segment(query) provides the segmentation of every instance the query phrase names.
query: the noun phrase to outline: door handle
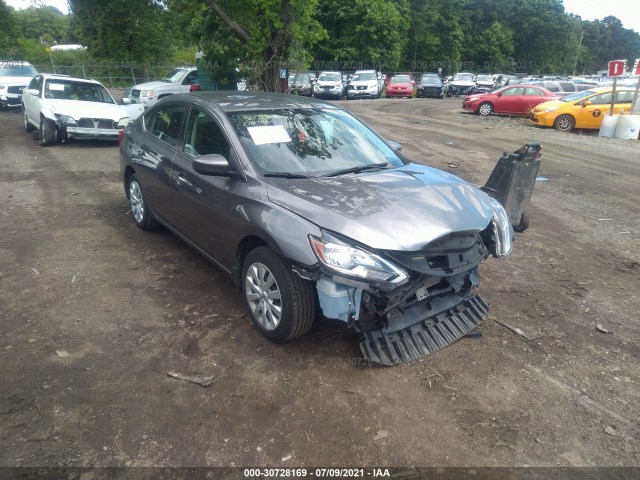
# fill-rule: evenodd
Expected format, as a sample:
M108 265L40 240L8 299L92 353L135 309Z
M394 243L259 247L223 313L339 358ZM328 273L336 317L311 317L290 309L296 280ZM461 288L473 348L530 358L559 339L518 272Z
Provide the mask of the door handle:
M183 184L188 186L192 186L191 182L189 182L186 178L183 173L179 173L176 177L176 182L178 185L182 185Z

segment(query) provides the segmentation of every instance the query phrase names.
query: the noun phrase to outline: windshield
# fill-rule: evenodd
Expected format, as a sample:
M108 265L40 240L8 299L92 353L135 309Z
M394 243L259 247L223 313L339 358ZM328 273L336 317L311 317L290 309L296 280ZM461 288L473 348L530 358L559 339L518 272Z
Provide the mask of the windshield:
M24 65L25 66L12 66L0 64L0 76L11 77L32 77L37 75L37 71L33 67Z
M180 82L183 77L185 73L185 70L179 69L175 69L171 71L161 79L161 81L171 83L176 83Z
M392 83L406 84L411 83L411 78L407 75L400 75L396 76L393 76L390 81Z
M432 76L428 76L426 77L422 77L421 80L421 84L424 85L441 85L441 81L439 77Z
M377 80L377 77L375 73L371 72L366 72L364 73L358 73L353 75L352 81L360 81Z
M493 76L489 75L478 75L477 77L477 81L480 82L492 82L494 81Z
M317 80L322 81L337 81L335 82L341 81L341 77L342 78L340 73L332 72L322 72Z
M574 93L566 96L560 99L561 101L568 102L576 101L582 99L591 95L595 94L596 92L592 90L585 90L583 91Z
M46 82L44 98L50 99L69 100L114 104L114 100L104 87L100 84L61 79L51 79Z
M231 123L254 164L264 173L287 173L309 175L319 175L349 168L376 164L403 165L402 161L386 143L364 125L345 111L334 109L284 109L269 111L235 112L227 114Z
M474 79L472 74L455 74L453 78L454 81L473 81Z

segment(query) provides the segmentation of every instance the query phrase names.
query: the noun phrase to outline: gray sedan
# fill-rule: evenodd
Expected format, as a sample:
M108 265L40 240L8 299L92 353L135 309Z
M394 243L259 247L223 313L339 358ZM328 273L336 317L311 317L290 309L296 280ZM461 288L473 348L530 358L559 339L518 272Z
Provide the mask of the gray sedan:
M453 175L407 160L394 142L387 142L346 111L321 101L285 95L258 93L204 92L167 97L126 127L120 136L121 174L136 225L145 230L163 225L232 277L242 294L256 328L273 342L287 342L307 333L318 316L336 319L361 332L361 352L367 361L391 365L419 358L452 343L477 327L486 316L488 305L474 292L479 283L478 264L488 256L503 257L511 251L512 230L503 207L482 191Z

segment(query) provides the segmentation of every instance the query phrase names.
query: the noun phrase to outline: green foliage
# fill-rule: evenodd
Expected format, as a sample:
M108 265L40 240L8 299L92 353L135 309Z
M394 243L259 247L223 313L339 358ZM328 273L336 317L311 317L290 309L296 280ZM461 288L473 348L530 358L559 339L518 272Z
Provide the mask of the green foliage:
M157 62L166 57L171 45L171 32L169 15L164 3L154 0L113 0L108 2L101 0L69 0L74 19L73 22L82 44L87 46L91 54L96 58L121 62Z
M357 0L346 2L339 0L320 0L315 17L327 31L327 39L318 44L314 52L317 65L333 63L340 65L345 69L370 68L396 68L400 66L407 43L409 26L410 6L408 0Z

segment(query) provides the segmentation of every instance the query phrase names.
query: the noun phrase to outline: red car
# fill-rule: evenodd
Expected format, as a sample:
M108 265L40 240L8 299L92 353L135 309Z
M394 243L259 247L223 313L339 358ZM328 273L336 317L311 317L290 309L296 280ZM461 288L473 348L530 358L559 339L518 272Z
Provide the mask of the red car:
M489 93L481 94L473 94L466 96L463 102L463 109L472 111L480 115L486 116L495 113L528 115L533 108L539 104L548 101L558 98L554 93L542 87L534 85L510 85Z
M395 97L402 97L411 98L413 97L414 89L415 82L411 79L410 75L397 75L392 77L386 86L386 90L385 95L386 98Z

